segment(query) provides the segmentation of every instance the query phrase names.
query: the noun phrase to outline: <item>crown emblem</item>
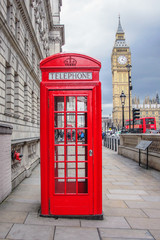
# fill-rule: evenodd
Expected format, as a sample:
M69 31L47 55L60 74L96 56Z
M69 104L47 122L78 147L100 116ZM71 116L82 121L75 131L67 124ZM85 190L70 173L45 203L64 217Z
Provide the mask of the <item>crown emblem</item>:
M70 56L70 57L65 60L64 62L65 66L76 66L77 62L75 59Z

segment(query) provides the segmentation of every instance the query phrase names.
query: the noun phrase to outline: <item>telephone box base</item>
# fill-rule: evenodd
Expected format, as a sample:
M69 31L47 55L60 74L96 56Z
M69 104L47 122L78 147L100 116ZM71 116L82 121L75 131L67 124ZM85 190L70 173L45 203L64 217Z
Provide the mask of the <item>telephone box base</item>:
M94 220L103 220L104 218L103 219L103 214L95 215L44 215L40 213L40 216L43 217L56 218L54 219L63 218L75 219L79 219Z

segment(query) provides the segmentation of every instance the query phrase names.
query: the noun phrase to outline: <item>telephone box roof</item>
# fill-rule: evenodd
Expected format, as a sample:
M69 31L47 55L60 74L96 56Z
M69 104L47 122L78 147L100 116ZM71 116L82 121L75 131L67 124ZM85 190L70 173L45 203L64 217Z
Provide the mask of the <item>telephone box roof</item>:
M100 69L101 67L101 63L97 60L86 55L79 54L75 53L58 53L41 60L40 64L40 68L42 69L45 68L78 68L86 68Z

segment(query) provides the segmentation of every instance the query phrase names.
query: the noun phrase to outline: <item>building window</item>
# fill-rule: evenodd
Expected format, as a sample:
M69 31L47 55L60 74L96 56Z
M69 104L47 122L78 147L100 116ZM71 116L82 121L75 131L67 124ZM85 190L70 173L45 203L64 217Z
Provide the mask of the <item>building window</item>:
M15 37L18 39L16 40L20 40L20 25L19 16L18 12L16 12L15 19Z
M32 51L32 67L34 70L35 66L35 54L33 49Z
M19 77L17 73L15 73L14 78L14 116L18 118L19 116Z
M38 96L37 101L37 123L39 126L40 122L40 98Z
M11 24L11 19L12 11L11 11L13 7L12 6L9 0L7 0L7 22L10 28Z
M24 83L24 120L27 121L29 120L29 94L28 87L27 83Z
M25 39L25 47L24 45L25 49L24 50L27 57L28 57L29 51L29 45L28 36L28 32L26 32Z
M35 94L36 93L32 91L32 102L31 113L32 123L35 123L37 120L37 110L38 112L37 107L38 103L37 100L38 100Z
M12 68L7 64L6 63L5 76L6 79L5 80L6 85L5 83L5 114L7 114L12 115L14 112L14 75L13 75L14 73Z

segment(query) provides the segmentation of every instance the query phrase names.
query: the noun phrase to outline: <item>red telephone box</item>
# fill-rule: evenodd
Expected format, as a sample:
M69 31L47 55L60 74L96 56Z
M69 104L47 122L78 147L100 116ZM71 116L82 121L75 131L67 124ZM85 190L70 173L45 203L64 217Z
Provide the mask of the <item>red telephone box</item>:
M69 53L61 53L48 57L40 62L40 67L42 72L41 93L41 103L40 107L41 113L41 124L40 128L41 140L41 216L85 217L99 219L103 219L102 210L102 138L101 115L101 84L99 81L99 73L101 66L100 62L90 57L84 55Z

